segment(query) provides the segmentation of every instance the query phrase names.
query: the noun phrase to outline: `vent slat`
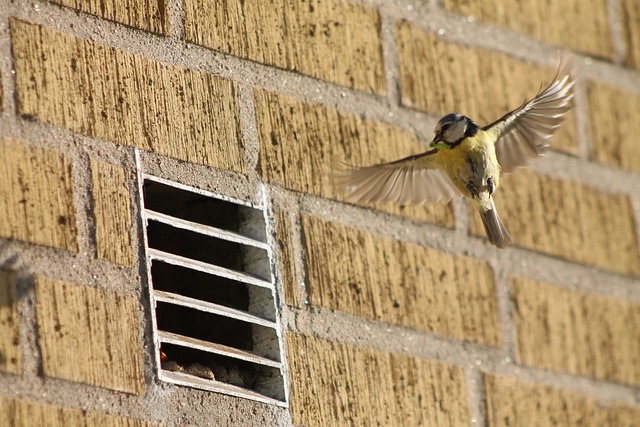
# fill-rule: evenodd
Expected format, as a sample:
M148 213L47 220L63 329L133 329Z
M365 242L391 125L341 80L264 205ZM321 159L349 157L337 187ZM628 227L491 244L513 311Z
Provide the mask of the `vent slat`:
M145 212L148 220L153 220L178 228L191 231L208 236L255 247L266 250L270 249L268 244L231 231L190 221L161 213L146 208Z
M237 397L246 398L269 404L273 404L287 407L286 402L271 398L251 390L218 381L205 379L184 373L164 370L159 373L161 379L175 384L201 388L202 389L216 392L220 392Z
M206 273L258 286L270 289L274 286L269 282L253 276L208 263L188 258L151 248L148 248L148 254L151 258L171 264L194 269Z
M276 323L240 310L235 309L209 302L196 299L173 293L159 290L153 290L156 302L157 301L179 305L239 320L275 329L277 328Z
M223 345L181 335L165 331L158 330L158 337L161 342L192 348L199 350L217 354L253 363L280 369L281 363L246 351Z

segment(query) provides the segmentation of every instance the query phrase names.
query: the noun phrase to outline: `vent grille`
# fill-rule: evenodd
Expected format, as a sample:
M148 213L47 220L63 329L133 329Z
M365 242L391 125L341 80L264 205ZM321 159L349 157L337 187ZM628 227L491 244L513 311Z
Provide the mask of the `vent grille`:
M263 210L216 196L155 177L145 176L143 183L143 212L147 260L154 314L154 334L158 350L159 378L165 381L285 406L285 390L280 331L276 309L274 284L271 272L271 248L267 242L266 223Z

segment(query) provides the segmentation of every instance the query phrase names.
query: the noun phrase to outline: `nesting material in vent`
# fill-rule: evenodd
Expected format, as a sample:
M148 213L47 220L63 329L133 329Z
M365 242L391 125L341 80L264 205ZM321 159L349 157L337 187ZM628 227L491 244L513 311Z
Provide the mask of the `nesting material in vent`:
M243 204L226 200L153 177L145 177L143 188L144 215L152 301L155 307L154 330L158 350L159 378L165 381L283 405L285 401L285 392L280 330L278 323L271 270L271 249L267 243L264 211Z

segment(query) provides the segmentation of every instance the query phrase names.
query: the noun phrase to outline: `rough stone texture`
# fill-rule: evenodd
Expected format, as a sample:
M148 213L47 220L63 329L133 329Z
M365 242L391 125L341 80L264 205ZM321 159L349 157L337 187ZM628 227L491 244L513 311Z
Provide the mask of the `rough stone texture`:
M120 167L100 161L92 160L91 165L93 187L92 191L93 199L93 208L96 230L97 256L100 258L124 265L130 265L132 256L130 236L131 220L130 203L128 191L126 187L124 170Z
M303 306L304 301L301 301L300 285L296 281L295 258L292 239L292 232L293 224L290 215L286 212L280 210L275 213L275 221L278 249L278 259L280 275L280 279L284 292L284 299L287 304L297 307Z
M156 33L166 33L168 16L166 2L162 0L56 0L49 1L80 11L92 14L102 18Z
M629 140L640 132L630 112L640 110L637 0L566 0L583 10L563 16L550 16L538 25L554 33L566 18L565 36L598 48L590 39L611 36L579 18L606 3L615 16L597 16L614 26L615 60L586 54L562 42L582 91L552 147L571 154L539 161L536 172L505 176L497 194L498 207L517 244L501 252L467 231L485 235L475 211L470 221L462 205L430 207L352 206L335 193L329 178L338 161L366 165L420 152L430 132L420 122L458 109L484 124L517 107L555 74L555 45L535 38L526 27L512 31L450 11L450 0L276 0L272 2L239 0L105 0L0 1L5 24L0 70L4 93L0 134L26 140L0 143L0 267L14 273L0 274L0 356L0 421L0 425L139 425L138 419L177 425L365 425L402 426L585 425L638 426L640 418L637 319L640 300L639 197L631 188L638 182L640 154ZM135 193L132 148L140 147L144 172L268 209L272 248L282 335L291 398L286 408L156 380L149 301L138 246ZM516 14L536 0L523 0L495 13ZM563 156L567 167L544 178L550 161L561 166ZM13 363L11 352L22 358L20 367ZM533 279L556 281L554 285L529 281ZM10 233L17 223L24 236ZM204 39L216 35L217 48ZM164 25L150 31L143 25ZM147 14L157 6L160 16Z
M544 283L514 277L512 284L514 315L517 339L517 358L519 363L539 368L587 376L601 380L613 381L640 386L640 304L567 290Z
M640 172L640 144L638 144L638 136L640 132L640 123L636 114L640 109L640 94L629 93L608 85L592 81L588 87L590 137L591 154L594 160L612 166Z
M466 382L464 370L460 367L364 348L330 342L290 332L287 336L291 380L290 405L294 424L309 426L387 426L396 425L419 426L460 426L469 424Z
M568 181L538 175L521 168L516 173L502 176L500 187L495 193L495 203L501 218L509 231L516 245L592 266L634 276L640 276L640 258L633 209L628 196L621 194L606 194L578 182ZM471 208L471 230L473 235L484 236L484 230L477 212Z
M238 112L235 83L215 76L162 64L145 58L14 19L11 24L19 113L80 133L126 145L131 145L184 161L241 172L243 168L243 148L238 129Z
M39 426L54 427L65 427L69 426L80 427L90 427L94 426L109 427L150 427L158 425L141 420L114 416L102 413L90 412L85 410L59 407L16 399L0 397L0 425L7 427Z
M467 257L458 257L428 248L357 230L305 215L302 220L307 271L307 282L310 304L326 307L355 315L434 332L458 339L474 341L489 345L499 345L501 341L493 272L486 262Z
M566 390L553 388L539 384L521 381L516 378L487 374L485 379L488 413L488 426L493 427L587 427L591 426L606 427L636 427L640 416L640 407L629 406L607 402L598 401L585 395Z
M519 1L501 0L490 2L479 0L444 0L444 9L474 17L481 21L527 34L548 43L567 47L594 55L610 59L614 58L614 52L607 4L607 0L595 0L586 4L580 0L568 0L560 2L542 2L535 0L523 0Z
M406 22L400 22L397 29L397 40L400 65L401 99L402 104L425 111L436 116L442 116L448 113L457 112L468 116L482 126L491 123L510 111L522 105L523 101L535 97L542 82L549 84L555 75L556 70L512 58L502 53L445 42L434 34L428 33ZM555 136L552 143L552 148L576 154L579 150L574 115L569 114L565 123Z
M37 277L36 282L37 312L39 341L42 357L42 367L44 375L111 389L139 395L144 391L143 355L139 329L138 305L135 299L94 288L55 280L44 277Z
M74 208L71 169L71 162L56 149L43 149L30 147L26 142L13 139L0 137L0 237L21 240L36 244L65 249L69 251L78 252L76 220Z
M16 290L12 275L9 271L0 269L0 371L17 374L22 373L22 352L20 340L19 322L17 308Z
M414 134L391 125L364 119L321 105L310 104L288 96L280 95L261 90L255 90L255 103L260 139L260 173L263 180L297 191L340 200L341 196L332 185L331 175L340 162L361 166L393 160L419 152L424 149ZM383 211L453 228L455 224L451 205L401 207L390 204L377 204L371 206Z
M635 0L621 0L621 15L624 28L627 54L626 63L629 66L640 70L640 3Z
M357 89L381 93L385 92L385 84L380 31L381 23L377 10L364 5L352 4L342 0L311 0L304 2L293 0L279 0L267 2L232 0L185 0L185 36L187 40L220 51L261 63L299 72L314 77Z

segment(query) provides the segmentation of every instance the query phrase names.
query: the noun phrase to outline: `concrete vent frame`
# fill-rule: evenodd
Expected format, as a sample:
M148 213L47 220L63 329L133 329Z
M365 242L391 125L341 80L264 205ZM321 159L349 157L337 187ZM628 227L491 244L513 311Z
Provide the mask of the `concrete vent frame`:
M140 197L149 288L157 370L159 379L167 382L287 407L287 393L283 344L274 282L272 246L268 240L266 209L153 176L140 173Z

